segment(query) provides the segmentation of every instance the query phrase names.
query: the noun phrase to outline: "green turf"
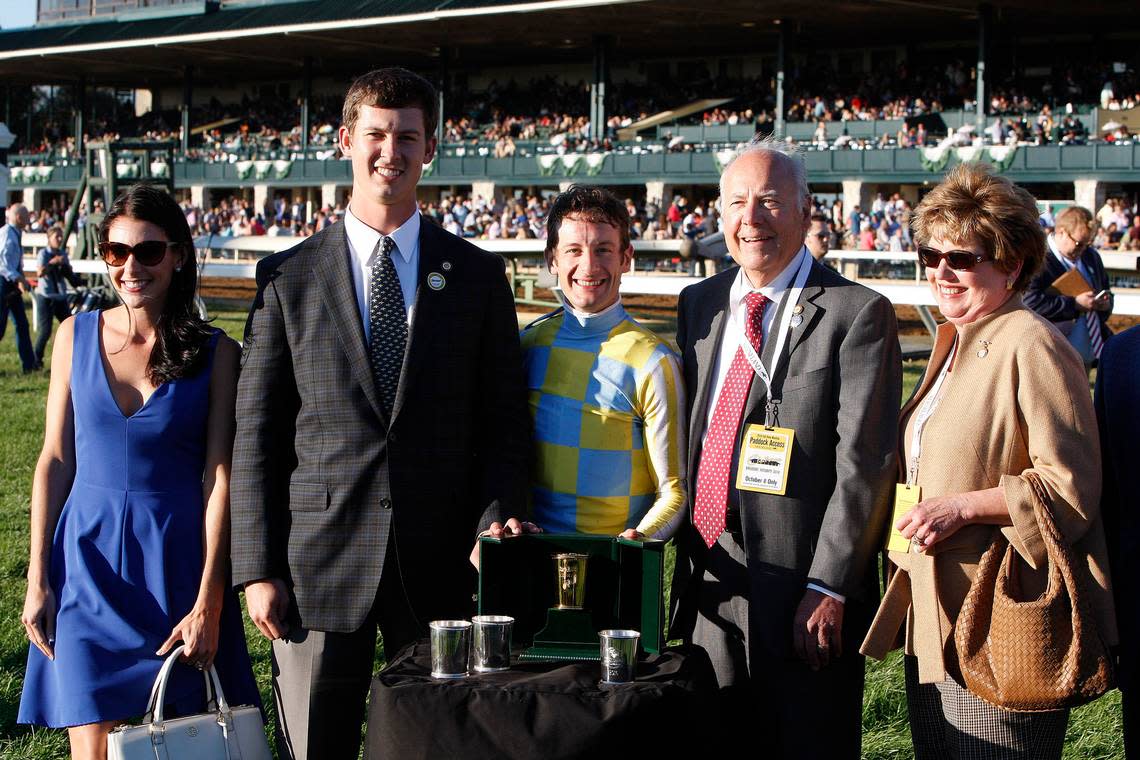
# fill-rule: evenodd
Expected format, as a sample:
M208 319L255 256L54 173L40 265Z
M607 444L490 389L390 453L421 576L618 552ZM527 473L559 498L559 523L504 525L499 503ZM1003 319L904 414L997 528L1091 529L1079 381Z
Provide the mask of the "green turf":
M5 580L0 590L0 758L42 759L66 757L67 745L65 733L15 725L27 647L23 631L18 621L24 597L28 550L28 503L33 469L42 441L44 403L47 387L47 375L21 376L11 330L0 344L0 461L5 464L0 470L0 575ZM900 657L896 652L882 664L869 662L864 702L863 755L868 758L905 758L911 755ZM1116 692L1073 713L1066 741L1065 758L1122 758L1120 695ZM267 642L247 623L247 637L263 699L271 705L269 650ZM215 324L240 339L245 314L236 312L219 312ZM904 398L908 396L922 369L922 362L909 362L904 368ZM666 558L671 567L671 551Z

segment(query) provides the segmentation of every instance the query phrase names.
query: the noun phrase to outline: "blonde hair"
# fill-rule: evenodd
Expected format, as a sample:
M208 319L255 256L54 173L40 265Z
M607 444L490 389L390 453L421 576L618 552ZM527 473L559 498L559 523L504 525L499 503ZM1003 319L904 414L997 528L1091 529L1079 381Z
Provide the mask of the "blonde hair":
M1062 230L1071 236L1079 230L1090 232L1094 230L1094 219L1092 213L1084 207L1078 206L1069 206L1056 215L1054 229Z
M962 163L951 170L943 181L921 201L915 212L913 223L914 238L917 244L924 245L938 237L960 244L977 243L994 256L996 268L1003 273L1011 273L1021 264L1021 270L1012 286L1017 291L1023 290L1041 265L1046 251L1046 239L1039 223L1035 200L1029 193L1006 178L994 174L989 163Z

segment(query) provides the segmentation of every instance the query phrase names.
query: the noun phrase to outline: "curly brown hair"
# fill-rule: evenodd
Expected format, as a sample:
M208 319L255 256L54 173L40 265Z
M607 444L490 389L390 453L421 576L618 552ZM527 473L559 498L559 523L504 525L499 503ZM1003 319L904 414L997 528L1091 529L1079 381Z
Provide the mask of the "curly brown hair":
M1046 251L1046 237L1039 223L1039 215L1034 197L1006 178L995 174L989 164L972 162L960 164L948 173L945 179L923 199L916 209L912 223L914 241L919 245L927 245L931 239L940 238L959 244L976 243L993 254L998 271L1011 274L1021 263L1021 270L1012 286L1015 291L1023 291L1043 262Z
M612 225L618 231L621 251L627 249L630 244L630 217L624 203L611 192L602 187L575 184L557 196L551 206L547 221L547 238L545 250L546 257L549 262L558 246L558 234L563 218L574 215L587 222Z

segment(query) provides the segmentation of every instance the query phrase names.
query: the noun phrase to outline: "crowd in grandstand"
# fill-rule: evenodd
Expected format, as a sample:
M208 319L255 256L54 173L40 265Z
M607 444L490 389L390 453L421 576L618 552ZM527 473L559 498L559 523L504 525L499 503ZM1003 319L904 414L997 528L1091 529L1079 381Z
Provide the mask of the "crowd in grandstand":
M873 138L828 135L827 123L888 119L913 119L951 109L974 110L975 85L972 68L957 60L924 68L902 64L877 66L870 74L827 64L809 64L788 74L787 93L811 93L790 96L785 112L787 121L816 123L812 138L801 142L809 149L907 148L976 142L989 145L1078 144L1090 141L1123 142L1136 139L1126 126L1116 123L1102 125L1102 134L1091 134L1073 111L1096 104L1110 110L1126 110L1140 105L1140 81L1133 70L1106 72L1103 67L1068 68L1043 81L1013 78L991 83L985 134L933 134L923 122L905 124L896 132ZM457 86L446 102L442 141L458 154L503 157L549 152L590 152L629 148L618 144L618 131L651 115L701 98L730 97L729 102L677 121L711 126L749 124L767 133L776 118L772 76L714 77L698 65L685 82L611 83L608 113L602 139L592 139L588 112L589 86L585 81L563 82L554 77L535 78L526 83L493 81L477 93ZM189 159L213 162L260 158L297 158L304 144L296 98L263 96L225 105L214 99L192 108ZM136 116L129 105L121 103L88 122L87 139L113 138L180 139L181 113L173 108ZM308 145L321 158L335 157L340 95L311 97ZM49 120L40 139L18 144L14 152L63 159L78 158L74 137L67 134L69 121ZM708 150L712 146L666 137L665 144L645 143L642 148L676 151Z
M185 201L181 205L195 236L240 237L266 235L304 238L343 218L344 205L312 207L301 197L279 194L261 210L249 199L231 195L202 208ZM449 194L436 201L421 202L421 213L457 236L475 239L542 239L545 235L545 222L549 209L549 197L534 194L497 200L476 195ZM911 232L912 204L897 194L878 193L867 208L845 209L842 200L813 198L813 215L830 221L831 249L890 252L915 250ZM721 219L716 197L689 198L678 194L665 204L625 198L633 239L654 240L700 239L720 230ZM1140 200L1111 196L1097 211L1093 247L1103 250L1140 251ZM44 232L63 220L66 209L58 199L32 212L28 231ZM1048 205L1041 215L1041 226L1052 229L1054 208ZM86 223L86 208L81 208L79 225Z

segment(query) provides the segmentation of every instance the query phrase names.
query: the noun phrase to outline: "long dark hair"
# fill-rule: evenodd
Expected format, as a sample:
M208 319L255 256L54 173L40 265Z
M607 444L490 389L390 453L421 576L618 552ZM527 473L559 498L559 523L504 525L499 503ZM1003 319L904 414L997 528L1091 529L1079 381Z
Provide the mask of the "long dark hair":
M193 238L181 208L165 190L156 186L139 183L125 190L113 202L99 229L99 241L106 242L110 228L119 218L129 218L150 223L162 229L170 242L182 244L184 263L174 272L162 311L157 322L157 337L148 362L147 377L155 385L196 374L204 366L206 354L203 350L213 331L198 313L194 301L197 285L197 269L193 257Z

